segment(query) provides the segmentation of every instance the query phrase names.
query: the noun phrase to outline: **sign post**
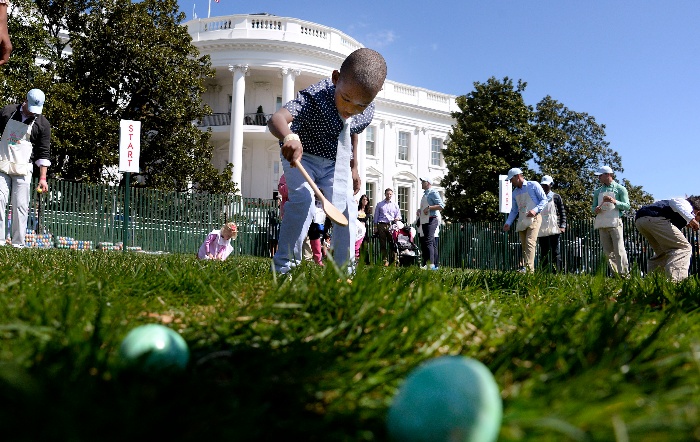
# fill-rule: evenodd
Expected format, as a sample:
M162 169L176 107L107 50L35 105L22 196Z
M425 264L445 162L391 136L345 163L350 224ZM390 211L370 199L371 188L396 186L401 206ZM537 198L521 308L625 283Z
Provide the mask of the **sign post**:
M505 220L506 222L512 206L512 183L507 179L507 175L499 175L499 212L505 214ZM504 252L503 271L506 268L508 252L508 232L504 232Z
M120 127L119 156L119 171L125 173L125 193L123 217L123 250L127 251L130 207L130 176L132 172L139 173L140 143L140 136L141 122L132 120L120 120Z

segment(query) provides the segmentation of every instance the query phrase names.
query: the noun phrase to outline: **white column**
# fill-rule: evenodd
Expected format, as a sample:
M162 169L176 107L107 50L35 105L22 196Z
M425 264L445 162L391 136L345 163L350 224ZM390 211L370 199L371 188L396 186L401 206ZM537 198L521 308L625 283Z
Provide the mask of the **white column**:
M424 148L427 129L424 127L419 127L416 131L417 134L416 139L417 141L415 151L416 154L415 159L415 172L419 178L424 174L431 177L430 168L430 157L431 153L429 143L427 149ZM419 182L415 182L412 186L416 193L416 198L413 200L416 205L415 209L412 208L410 214L413 215L419 207L423 195L422 187L419 187ZM421 171L421 165L424 161L426 165L425 172ZM428 157L426 162L425 161L425 152L427 152Z
M357 152L358 158L356 158L356 163L358 167L358 172L360 176L361 182L360 192L356 196L358 198L365 193L367 179L366 176L366 129L362 133L358 134L358 141Z
M242 192L242 171L243 167L242 163L243 135L244 111L245 81L245 77L248 71L248 65L229 65L229 69L233 74L233 84L232 103L230 133L229 156L228 161L233 164L232 175L232 181L238 184L239 192Z
M389 187L394 188L393 177L393 170L395 170L395 159L390 159L388 155L390 150L388 142L389 132L392 126L392 122L387 120L382 120L383 129L382 164L381 171L382 169L382 188L379 192L383 200L384 189Z
M283 105L290 101L294 99L295 95L294 90L295 82L295 78L300 75L301 71L297 69L285 68L280 68L280 74L283 80L282 91L282 103Z

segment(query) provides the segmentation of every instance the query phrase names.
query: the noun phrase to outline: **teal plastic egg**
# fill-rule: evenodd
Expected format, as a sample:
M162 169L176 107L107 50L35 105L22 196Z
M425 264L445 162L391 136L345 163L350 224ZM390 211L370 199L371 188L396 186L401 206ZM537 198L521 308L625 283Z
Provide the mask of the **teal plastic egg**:
M487 367L477 360L459 356L448 356L437 358L422 364L410 373L394 397L387 416L387 429L392 440L409 442L418 441L434 442L451 441L487 442L496 440L500 431L503 409L500 391L492 374Z
M122 361L126 366L141 369L145 371L178 370L185 368L189 360L189 350L186 342L177 332L165 326L158 324L148 324L137 327L130 331L121 343L119 354Z

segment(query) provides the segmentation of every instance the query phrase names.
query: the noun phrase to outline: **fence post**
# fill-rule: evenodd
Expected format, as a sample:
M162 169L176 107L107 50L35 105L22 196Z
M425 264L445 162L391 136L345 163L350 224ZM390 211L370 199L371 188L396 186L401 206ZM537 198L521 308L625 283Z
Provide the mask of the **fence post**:
M123 225L123 235L122 239L123 243L123 251L127 251L128 237L129 219L130 207L130 172L125 172L125 198L124 202Z

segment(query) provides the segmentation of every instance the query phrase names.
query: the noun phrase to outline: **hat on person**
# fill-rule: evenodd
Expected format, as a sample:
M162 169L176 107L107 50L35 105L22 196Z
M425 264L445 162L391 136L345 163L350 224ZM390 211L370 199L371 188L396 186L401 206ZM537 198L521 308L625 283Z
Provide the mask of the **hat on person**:
M510 180L517 175L519 175L523 174L522 170L519 168L512 168L508 171L507 178L509 180Z
M541 185L545 185L552 186L552 185L554 182L552 177L548 175L544 175L540 183Z
M35 114L41 114L45 100L45 94L39 89L31 89L27 95L27 99L28 111Z
M432 181L429 177L425 176L419 178L420 181L424 181L432 185Z
M602 166L593 174L597 176L604 174L612 174L613 172L613 170L608 166Z

